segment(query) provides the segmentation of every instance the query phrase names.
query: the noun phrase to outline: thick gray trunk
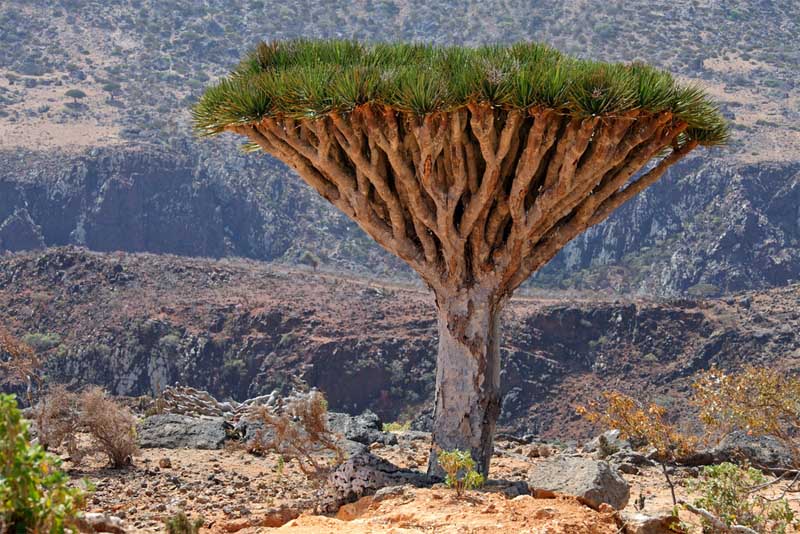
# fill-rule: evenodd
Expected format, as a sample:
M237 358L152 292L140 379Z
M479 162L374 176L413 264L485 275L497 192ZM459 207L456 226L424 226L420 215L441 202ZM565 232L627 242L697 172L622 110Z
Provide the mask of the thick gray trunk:
M439 336L433 432L433 440L428 469L429 474L442 475L437 459L437 451L458 449L470 451L480 473L487 475L493 450L493 440L496 422L500 412L500 368L498 322L501 305L494 297L494 291L478 287L436 296L438 313Z

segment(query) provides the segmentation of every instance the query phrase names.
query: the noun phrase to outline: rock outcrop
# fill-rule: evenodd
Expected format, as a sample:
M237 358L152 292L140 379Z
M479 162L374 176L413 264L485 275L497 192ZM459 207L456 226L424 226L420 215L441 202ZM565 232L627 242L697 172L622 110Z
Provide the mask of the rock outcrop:
M627 505L630 495L629 485L625 480L609 463L576 456L555 456L538 462L530 473L528 483L532 490L544 490L577 496L594 509L598 509L603 502L620 511Z

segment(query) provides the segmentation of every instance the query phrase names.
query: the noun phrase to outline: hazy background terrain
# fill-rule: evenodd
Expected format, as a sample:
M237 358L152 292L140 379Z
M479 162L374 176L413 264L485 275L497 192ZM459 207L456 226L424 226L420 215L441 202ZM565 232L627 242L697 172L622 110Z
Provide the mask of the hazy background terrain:
M0 7L0 182L0 249L15 250L72 243L98 250L150 251L214 257L239 256L293 263L307 250L316 253L330 267L409 277L410 273L269 157L240 156L232 139L198 141L192 137L189 110L207 84L226 72L258 40L329 36L373 41L402 39L473 45L539 39L578 56L620 61L644 60L696 81L717 97L734 127L731 146L699 154L672 171L660 184L567 248L532 281L544 287L590 287L652 295L709 294L778 285L798 279L800 223L800 80L800 5L792 2L746 1L581 2L447 1L434 3L406 1L292 2L265 0L171 1L7 0ZM88 95L78 100L64 96L72 88Z

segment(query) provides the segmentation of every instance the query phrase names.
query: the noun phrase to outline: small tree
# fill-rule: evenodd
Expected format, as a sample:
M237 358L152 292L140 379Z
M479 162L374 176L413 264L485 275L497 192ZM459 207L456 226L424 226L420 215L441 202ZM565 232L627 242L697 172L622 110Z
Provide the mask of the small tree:
M102 88L105 91L109 93L109 99L114 102L114 97L117 92L121 89L121 84L114 82L108 82L103 85Z
M260 43L231 75L207 90L193 112L197 128L204 136L230 132L248 137L251 148L263 150L290 165L316 191L354 221L379 244L408 263L435 294L439 331L433 434L429 471L441 474L436 451L457 449L470 451L480 473L487 475L500 405L499 314L517 287L586 229L601 222L623 204L659 179L667 169L699 146L725 142L728 126L715 106L698 87L678 85L670 75L642 64L620 65L574 59L535 42L475 48L398 44L364 45L350 41Z
M281 410L275 413L269 407L260 407L256 414L263 424L263 430L258 430L248 445L249 452L256 454L271 452L279 455L280 470L286 460L295 460L303 473L314 483L320 483L335 466L339 465L344 459L344 452L337 443L337 438L328 428L328 419L327 402L322 394L316 390L290 399ZM321 453L334 455L331 462L323 462L317 457Z
M675 488L668 471L668 465L673 464L681 458L686 458L695 451L697 443L695 439L680 432L676 426L665 422L666 408L655 404L643 405L634 399L619 392L603 392L601 401L593 401L587 406L578 407L578 412L591 422L597 423L606 428L616 429L620 431L620 436L651 447L656 451L655 458L660 463L664 477L670 489L673 504L677 505L678 501L675 492Z
M73 99L73 104L78 104L79 99L84 99L87 95L86 93L79 89L71 89L65 92L65 96Z
M691 504L683 503L688 509L702 518L704 525L709 532L732 533L785 534L794 521L794 514L786 500L782 497L771 499L755 494L753 488L763 487L768 484L766 477L759 471L749 466L741 467L728 462L717 465L703 467L700 481L689 485L691 489L701 495Z
M451 451L439 451L437 457L439 463L446 475L445 482L447 486L455 489L458 497L462 497L467 490L478 488L484 484L485 480L483 476L475 470L476 464L468 451L455 450Z
M719 438L739 429L750 435L768 435L777 438L791 450L795 467L800 469L800 398L800 377L775 369L759 368L749 365L739 373L729 374L715 368L700 375L694 384L694 404L699 408L699 416L704 425Z

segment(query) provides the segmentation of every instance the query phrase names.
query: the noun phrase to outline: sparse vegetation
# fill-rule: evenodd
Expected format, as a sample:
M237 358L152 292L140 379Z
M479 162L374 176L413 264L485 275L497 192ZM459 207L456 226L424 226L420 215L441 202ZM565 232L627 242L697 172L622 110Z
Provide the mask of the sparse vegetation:
M0 385L13 387L22 385L26 385L26 396L28 403L32 404L35 391L41 386L42 362L33 349L25 343L17 339L0 326Z
M65 92L65 96L73 99L73 104L78 104L78 101L87 97L87 94L83 91L79 89L71 89Z
M642 445L646 444L656 449L656 458L661 465L663 474L671 492L673 503L677 504L678 500L675 491L675 486L669 474L668 466L681 458L685 458L695 451L698 442L695 438L683 434L676 425L666 422L667 409L656 404L644 405L631 397L615 391L602 393L600 401L594 401L578 408L578 412L588 420L606 428L616 429L620 431L620 436Z
M404 432L409 430L411 425L411 420L403 422L398 421L394 422L384 423L382 429L385 432Z
M781 370L762 368L749 365L737 373L727 373L715 368L700 375L694 383L694 401L699 410L699 417L711 434L719 438L738 430L744 431L749 435L767 435L775 437L785 444L792 452L795 466L800 468L800 401L800 378Z
M44 353L58 346L61 342L61 338L58 334L50 332L41 332L28 334L22 337L23 342L35 350L39 353Z
M204 523L204 519L200 517L193 519L189 518L183 510L163 520L168 534L198 534Z
M0 394L0 532L58 533L73 525L78 517L85 498L85 492L79 488L70 487L68 477L60 468L60 460L45 452L39 445L32 445L29 438L27 424L23 421L14 396Z
M320 483L330 471L344 460L344 451L338 446L336 436L329 430L327 420L327 403L323 395L317 390L290 399L279 413L272 413L268 407L259 407L257 414L264 426L264 430L258 430L253 440L249 441L247 447L249 452L259 455L269 452L278 453L280 460L279 470L283 471L283 463L294 460L302 472L314 483Z
M485 483L485 478L475 470L476 464L468 451L455 449L450 451L438 451L437 456L437 460L444 471L446 475L445 482L447 486L455 489L457 496L462 497L466 491L481 487Z
M690 488L701 495L688 508L702 517L704 528L709 532L724 532L723 528L728 527L731 532L747 532L736 527L747 527L760 534L785 534L787 530L795 521L795 515L784 497L769 498L756 494L752 489L767 486L769 481L760 471L748 466L741 467L728 462L717 465L705 466L699 481L690 484ZM722 521L722 526L717 521Z

